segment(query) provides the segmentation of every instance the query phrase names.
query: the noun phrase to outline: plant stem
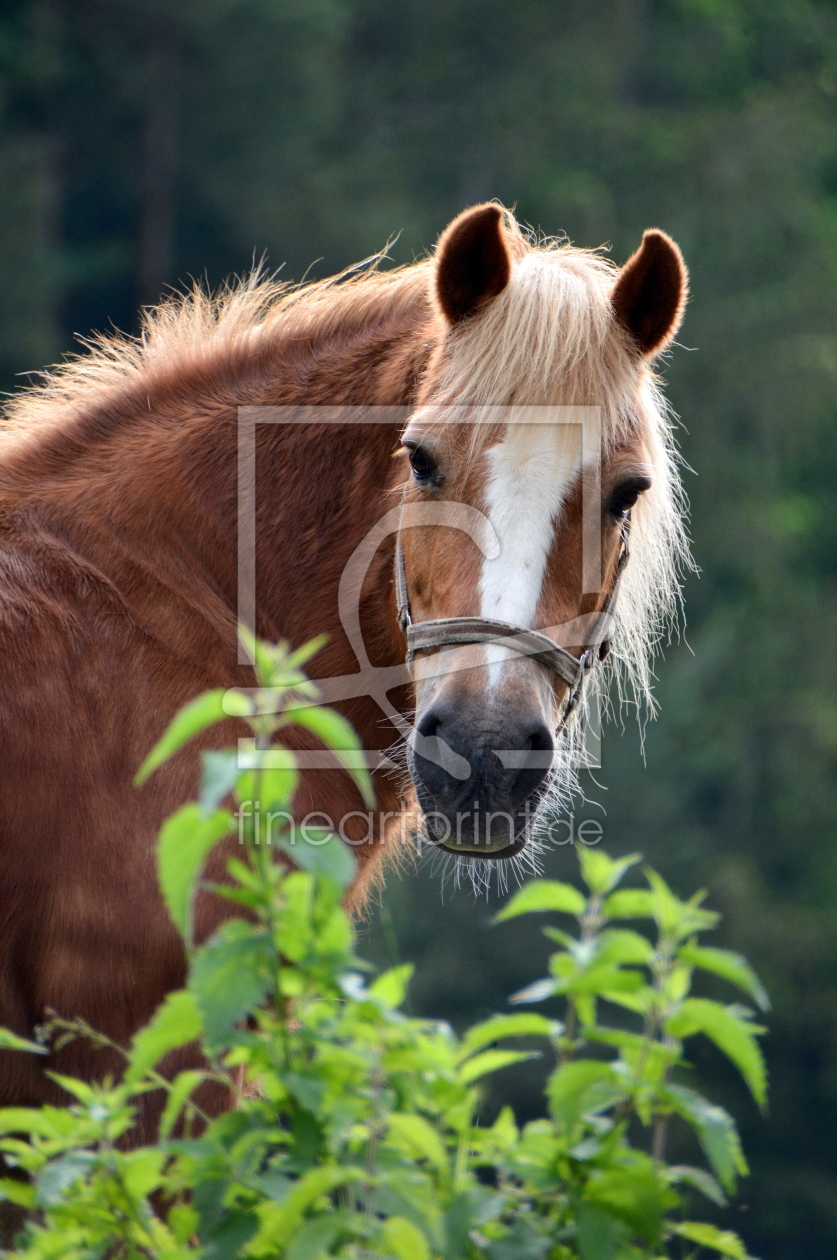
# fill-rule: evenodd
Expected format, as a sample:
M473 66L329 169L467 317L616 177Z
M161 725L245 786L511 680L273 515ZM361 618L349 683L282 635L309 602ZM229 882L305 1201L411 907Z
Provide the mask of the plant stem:
M658 1114L654 1118L653 1123L651 1152L652 1158L659 1161L663 1161L665 1157L665 1149L669 1117L668 1115Z
M469 1131L471 1126L476 1099L476 1094L472 1094L470 1103L460 1135L457 1150L454 1173L453 1192L457 1193L464 1181L467 1165Z

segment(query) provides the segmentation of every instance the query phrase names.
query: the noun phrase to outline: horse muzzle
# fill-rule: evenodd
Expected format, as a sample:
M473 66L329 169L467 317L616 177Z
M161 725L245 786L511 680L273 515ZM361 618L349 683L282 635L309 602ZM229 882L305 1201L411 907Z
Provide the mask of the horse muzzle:
M445 850L461 856L502 860L516 855L526 844L547 783L555 748L553 735L540 716L505 721L488 730L476 717L463 712L461 707L437 702L423 715L417 725L410 749L410 770L424 814L428 841Z

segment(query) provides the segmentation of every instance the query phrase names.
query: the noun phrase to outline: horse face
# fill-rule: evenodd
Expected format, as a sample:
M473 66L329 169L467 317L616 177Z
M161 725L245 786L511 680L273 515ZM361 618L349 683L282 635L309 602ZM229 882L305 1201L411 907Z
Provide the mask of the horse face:
M600 261L580 263L574 253L539 251L508 235L499 208L490 204L465 213L446 230L437 249L435 301L446 328L432 379L402 438L410 466L402 542L413 621L475 616L543 631L580 657L595 612L603 606L615 575L625 515L651 486L655 454L647 449L638 398L647 379L646 362L669 342L679 324L687 281L679 251L662 233L646 233L642 247L619 274ZM545 665L491 642L423 651L415 656L416 724L410 750L410 768L430 840L455 854L496 859L512 857L523 848L549 783L567 688ZM592 447L585 425L554 411L557 404L592 409L607 422ZM428 504L438 506L440 528L428 522ZM532 406L514 405L523 396Z
M470 425L435 423L419 412L403 436L412 469L402 537L414 621L474 616L542 630L578 656L614 577L625 514L651 485L647 456L638 435L584 477L580 426L514 421L476 433ZM497 858L511 857L523 847L548 784L555 750L555 732L568 697L566 684L539 662L493 644L472 644L418 653L414 661L417 713L410 765L430 839L456 854ZM440 526L410 524L414 503L440 504ZM601 575L594 591L584 589L591 566L584 552L593 544L597 549L595 569ZM595 504L584 506L590 482L598 483Z

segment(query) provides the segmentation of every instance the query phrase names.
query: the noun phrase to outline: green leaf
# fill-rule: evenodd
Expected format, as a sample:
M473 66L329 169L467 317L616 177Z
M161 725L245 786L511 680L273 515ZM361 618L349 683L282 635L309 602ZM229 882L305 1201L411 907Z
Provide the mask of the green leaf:
M643 1058L647 1061L660 1059L672 1063L677 1063L680 1059L677 1049L657 1042L650 1042L647 1037L629 1030L597 1026L585 1028L584 1033L586 1039L603 1044L614 1046L623 1052L623 1056L632 1055L639 1059Z
M488 1050L468 1060L459 1070L459 1080L464 1084L470 1084L485 1075L499 1070L515 1063L530 1059L542 1057L536 1052L525 1052L506 1050Z
M94 1086L79 1079L51 1071L45 1073L85 1106L89 1108L98 1104L97 1090Z
M291 750L275 744L267 748L257 748L255 739L248 739L239 740L237 757L241 771L236 786L236 796L241 805L247 807L242 811L246 818L256 820L252 813L258 802L260 830L259 842L261 842L263 828L267 830L264 841L271 844L278 838L272 833L276 820L281 820L281 834L285 834L292 818L290 807L299 779L295 754ZM274 814L274 818L268 819L269 814Z
M673 1232L689 1241L714 1250L733 1260L751 1260L741 1239L732 1231L723 1231L711 1224L699 1222L682 1222L673 1226Z
M661 934L679 940L694 933L715 928L720 917L716 912L703 909L700 904L706 894L702 892L696 894L687 902L680 901L672 892L664 880L654 870L646 869L645 874L652 889L654 901L654 916L658 924Z
M509 997L508 1002L512 1005L533 1003L543 1001L556 994L557 988L557 982L551 978L545 978L533 982Z
M741 954L725 949L700 946L692 942L686 942L678 952L679 958L690 966L711 972L727 980L747 993L761 1010L765 1012L770 1011L770 1003L768 995L757 975L745 958Z
M630 1253L620 1248L620 1244L627 1243L629 1234L628 1227L622 1222L591 1204L582 1202L579 1206L578 1215L578 1250L579 1260L615 1260Z
M533 880L522 887L505 905L495 917L495 924L524 914L545 911L554 911L577 915L583 914L586 907L586 900L580 892L569 884L547 880Z
M254 1255L274 1256L276 1250L284 1246L301 1223L304 1213L317 1199L342 1185L355 1181L365 1181L367 1176L363 1169L357 1167L328 1165L315 1168L305 1173L296 1183L278 1210L274 1210L264 1220L262 1229L254 1240L251 1248Z
M327 1088L327 1081L313 1071L303 1072L285 1072L283 1076L283 1083L288 1091L302 1106L306 1110L316 1117L320 1113L324 1096Z
M375 795L368 770L359 761L357 754L362 752L362 746L356 733L348 721L333 709L321 706L304 706L290 705L284 712L285 719L292 724L302 726L312 732L336 757L351 776L368 809L375 806Z
M381 1224L380 1237L382 1245L399 1260L431 1260L431 1251L424 1234L411 1222L400 1216L392 1216Z
M620 1151L618 1162L613 1159L591 1171L584 1192L586 1199L615 1217L623 1220L650 1245L645 1255L649 1257L658 1255L664 1218L679 1202L677 1194L667 1183L659 1164L642 1151L631 1148Z
M499 1015L470 1028L464 1036L457 1056L459 1061L466 1059L476 1051L502 1038L518 1036L533 1036L558 1037L563 1031L563 1025L536 1013L522 1013L511 1015Z
M45 1047L20 1036L0 1026L0 1049L20 1051L44 1055L48 1054L49 1050Z
M453 1195L445 1214L445 1245L442 1253L445 1260L463 1260L470 1250L469 1237L471 1230L477 1223L475 1217L476 1197L473 1192L460 1192Z
M259 1228L259 1217L252 1211L235 1208L224 1212L219 1221L205 1233L201 1229L201 1241L202 1245L200 1253L202 1260L240 1260L244 1248Z
M612 995L618 993L637 993L647 988L642 973L632 968L613 966L606 962L599 964L594 960L586 965L575 964L575 960L559 954L550 959L550 966L556 970L556 991L570 995L577 999L580 995L601 996L613 1000Z
M175 717L162 737L145 759L137 773L134 782L139 786L179 748L205 729L231 716L249 716L252 712L252 707L247 699L241 693L224 689L216 689L203 694L186 705Z
M514 1113L511 1107L507 1105L502 1109L488 1132L493 1140L499 1142L506 1149L511 1149L516 1145L519 1139L519 1132L516 1122Z
M388 1140L392 1143L407 1149L414 1156L427 1159L443 1177L448 1173L448 1159L444 1144L437 1130L430 1125L424 1118L416 1114L392 1113L388 1120Z
M614 860L601 850L577 846L576 851L581 869L582 877L593 895L603 896L610 892L619 882L626 871L642 859L640 854L633 854L621 859Z
M572 1132L581 1117L589 1111L609 1104L618 1097L620 1089L618 1080L610 1064L593 1060L576 1060L562 1065L552 1075L547 1084L547 1091L552 1115L568 1134Z
M349 886L354 878L357 868L357 861L350 848L332 833L307 827L307 839L296 836L279 840L278 845L288 856L296 867L311 874L324 875L334 881L341 889Z
M286 1260L323 1260L332 1254L331 1247L340 1234L357 1232L357 1225L364 1226L363 1218L356 1214L346 1211L330 1211L304 1223L294 1235L287 1247Z
M257 677L258 682L261 687L269 687L273 680L277 667L277 649L259 640L245 624L239 622L238 629L238 636L241 643L253 664Z
M180 1203L167 1208L167 1224L176 1242L182 1244L187 1242L198 1231L200 1219L198 1212L190 1204Z
M727 1198L717 1180L710 1174L706 1170L686 1165L669 1166L666 1174L671 1184L685 1184L697 1189L706 1197L719 1206L724 1207L728 1202Z
M659 996L651 985L642 985L629 991L609 987L605 984L597 990L596 996L625 1009L644 1016L657 1007Z
M654 918L654 897L652 892L646 889L626 889L616 891L606 898L602 906L602 913L606 918L613 919Z
M237 751L207 751L202 754L202 773L199 798L202 813L205 817L211 815L225 797L234 789L241 773L239 766Z
M425 1169L403 1167L381 1171L371 1199L372 1212L386 1217L403 1216L421 1230L430 1241L434 1257L443 1250L443 1231L439 1197Z
M288 670L298 670L322 649L329 640L328 634L320 634L293 651L288 657L284 667Z
M650 964L655 950L647 938L636 932L626 929L607 929L599 933L597 940L597 948L595 956L596 965L606 964Z
M709 1037L740 1071L758 1105L763 1109L766 1102L767 1084L764 1060L755 1038L766 1030L745 1020L736 1008L705 999L690 998L685 1000L678 1011L665 1021L665 1030L677 1038L684 1038L700 1032Z
M201 1016L193 994L186 989L169 993L148 1024L134 1036L125 1079L133 1083L141 1081L159 1062L166 1054L199 1038L202 1028Z
M414 972L414 964L404 964L391 969L380 976L369 988L370 995L379 1000L386 1006L392 1009L398 1009L405 999L408 986Z
M731 1116L721 1107L711 1103L696 1091L680 1085L670 1085L660 1088L660 1094L680 1117L688 1122L696 1132L709 1162L722 1185L729 1192L734 1191L737 1177L746 1175L748 1171L735 1124Z
M209 943L197 952L192 962L189 979L189 989L194 995L202 1015L206 1039L212 1049L222 1045L234 1026L259 1005L271 981L271 966L274 961L274 951L272 943L267 935L239 918L226 922Z
M222 837L232 831L233 817L228 811L218 810L207 818L203 814L199 805L193 803L180 808L163 826L158 844L158 876L163 896L170 914L182 937L189 943L191 939L192 906L197 878L209 853Z
M130 1195L139 1200L144 1199L159 1187L161 1168L169 1153L159 1147L142 1147L119 1156L119 1163L122 1183Z
M79 1150L69 1152L57 1159L50 1161L37 1176L36 1183L37 1200L40 1207L52 1207L60 1203L66 1192L81 1179L89 1175L98 1162L99 1157L95 1151Z
M530 1213L518 1217L501 1237L490 1242L485 1252L479 1252L490 1260L542 1260L550 1254L554 1255L562 1253L553 1251L553 1242L549 1235L543 1232L545 1225ZM579 1255L582 1260L604 1260L605 1254L608 1260L613 1260L614 1253L611 1249L608 1253L585 1251L581 1244L581 1230L579 1230ZM619 1226L622 1236L627 1232L623 1226ZM457 1258L464 1253L456 1251ZM570 1252L564 1251L564 1256L569 1256Z
M0 1109L0 1134L9 1133L23 1133L40 1136L48 1139L62 1136L63 1132L59 1121L68 1114L62 1109L46 1107L30 1107L15 1106Z
M159 1136L161 1141L167 1140L171 1133L182 1111L192 1094L206 1078L206 1073L196 1069L188 1069L179 1073L171 1085L159 1125Z
M8 1202L31 1211L37 1207L37 1193L36 1186L30 1183L11 1178L0 1178L0 1202Z

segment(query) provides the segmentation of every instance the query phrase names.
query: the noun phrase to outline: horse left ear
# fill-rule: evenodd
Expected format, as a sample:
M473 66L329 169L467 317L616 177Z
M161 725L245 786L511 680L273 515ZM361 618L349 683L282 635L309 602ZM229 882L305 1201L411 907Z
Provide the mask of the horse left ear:
M501 207L493 203L486 203L464 211L445 229L438 242L436 254L436 295L443 313L451 324L456 324L496 296L507 286L511 275L511 257L503 225L503 213Z
M651 357L661 352L672 340L680 326L688 292L688 273L679 248L667 234L657 229L651 229L644 232L641 246L624 266L611 294L611 301L618 319L630 334L644 357Z

